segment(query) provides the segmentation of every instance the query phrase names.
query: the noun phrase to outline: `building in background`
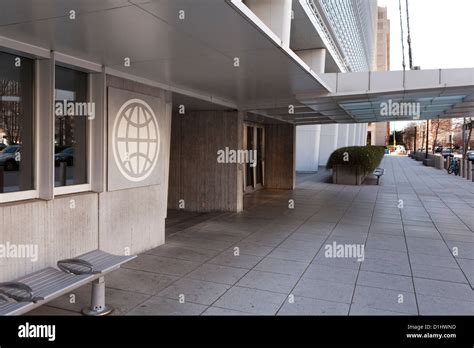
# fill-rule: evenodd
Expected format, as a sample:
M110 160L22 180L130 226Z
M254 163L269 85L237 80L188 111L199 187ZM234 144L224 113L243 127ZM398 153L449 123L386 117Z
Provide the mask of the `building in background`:
M376 51L376 71L390 71L390 21L387 16L387 7L378 7L377 16L377 28ZM384 146L388 145L390 134L390 122L371 122L368 126L367 144L380 146Z
M319 43L319 47L313 43L310 49L303 47L296 53L317 73L373 71L376 67L377 53L377 38L378 26L377 1L345 1L309 0L310 8L313 18L313 28L307 27L307 36L312 35ZM335 120L329 120L322 124L296 126L296 170L300 172L316 172L320 166L326 165L329 156L335 149L346 146L366 145L368 123L339 123ZM298 31L298 21L297 17L294 25L297 37L302 36Z

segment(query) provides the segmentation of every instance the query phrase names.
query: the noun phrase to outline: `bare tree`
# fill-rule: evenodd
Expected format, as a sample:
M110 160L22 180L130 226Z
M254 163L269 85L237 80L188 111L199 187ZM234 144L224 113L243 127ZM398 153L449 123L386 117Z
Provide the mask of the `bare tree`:
M21 94L20 86L18 82L9 80L0 80L0 96L6 96L12 98L4 100L0 103L0 113L1 117L0 122L0 127L4 130L6 138L9 144L18 144L21 140L21 120L22 110L20 101L13 99Z
M451 119L439 119L435 120L432 120L432 128L431 130L433 142L432 145L432 152L434 155L435 151L437 145L438 147L438 140L440 133L444 133L450 131L452 127L452 123Z
M417 123L416 122L412 122L408 124L407 124L404 129L403 132L403 136L404 142L407 146L411 146L412 143L414 148L414 145L415 135ZM417 150L415 149L414 149L415 151Z

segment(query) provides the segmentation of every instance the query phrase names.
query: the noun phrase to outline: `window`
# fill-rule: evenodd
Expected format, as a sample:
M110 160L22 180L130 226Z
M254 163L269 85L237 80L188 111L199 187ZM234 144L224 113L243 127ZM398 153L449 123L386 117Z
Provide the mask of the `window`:
M74 70L59 66L56 66L55 73L55 151L54 159L55 171L55 187L85 184L87 183L87 124L89 107L87 101L87 87L88 77L87 73Z
M34 139L33 122L34 118L33 97L33 91L34 61L20 56L0 52L0 193L5 193L34 190Z

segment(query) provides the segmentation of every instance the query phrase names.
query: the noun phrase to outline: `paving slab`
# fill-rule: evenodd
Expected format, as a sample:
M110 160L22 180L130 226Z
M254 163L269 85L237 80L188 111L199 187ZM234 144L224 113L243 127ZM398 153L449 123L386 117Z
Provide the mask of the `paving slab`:
M240 249L238 253L237 253L232 249L227 250L208 261L206 263L239 268L250 269L254 267L262 258L261 256L256 256L244 254L240 254Z
M229 267L220 265L204 264L186 276L187 278L200 280L213 282L223 284L233 285L248 272L248 270L240 268Z
M334 302L327 301L304 297L296 296L293 303L286 301L278 313L278 315L343 315L347 315L349 311L349 304L344 303Z
M220 299L216 301L214 305L218 307L235 310L243 311L249 313L264 315L275 315L282 304L287 298L287 296L282 294L266 291L255 289L246 288L234 286L223 295Z
M270 272L266 272L255 270L253 270L248 273L241 279L238 281L237 286L252 288L256 289L289 294L297 282L299 278L295 276L290 275Z
M127 315L135 315L152 316L156 315L171 316L176 316L195 315L199 315L205 311L207 307L203 305L187 302L181 303L177 300L160 297L155 296L144 302L127 313Z
M226 285L198 280L193 279L183 278L169 286L157 294L160 296L178 300L206 305L210 305L215 301L230 288L230 285Z
M308 263L300 262L301 261L284 260L270 257L266 257L258 264L253 268L256 270L277 273L292 275L299 277L304 272L308 265Z
M474 302L474 292L470 286L466 284L455 283L436 280L426 279L414 278L415 289L417 294L434 296L439 297L443 297L470 302Z
M355 291L352 303L380 310L384 310L409 314L417 315L418 313L416 302L414 294L409 292L375 288L357 285Z
M336 302L340 302L350 304L354 288L354 285L352 285L341 283L325 281L307 278L301 278L292 293L296 296L300 296L305 297Z
M174 258L197 262L204 262L216 256L220 251L199 248L195 247L186 247L180 246L171 242L150 250L145 253L157 256Z
M413 281L411 277L407 276L398 275L375 272L365 271L361 270L358 275L357 281L357 285L360 285L370 287L374 287L383 289L387 289L405 291L414 293Z
M319 264L310 264L302 277L316 280L347 284L351 285L355 283L357 277L358 271L357 269L348 269L335 267L331 267Z
M174 276L182 276L190 272L198 267L201 263L177 259L157 256L145 254L141 254L135 259L123 265L122 267L128 269L132 269Z

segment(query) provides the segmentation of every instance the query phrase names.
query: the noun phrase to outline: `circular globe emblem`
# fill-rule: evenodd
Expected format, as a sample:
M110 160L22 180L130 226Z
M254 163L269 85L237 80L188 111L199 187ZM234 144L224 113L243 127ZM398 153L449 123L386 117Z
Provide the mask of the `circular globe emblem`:
M159 126L155 114L149 105L144 101L140 99L131 99L124 103L119 110L116 117L113 128L112 140L113 152L117 166L124 177L131 181L136 182L145 180L153 171L157 163L160 144Z

